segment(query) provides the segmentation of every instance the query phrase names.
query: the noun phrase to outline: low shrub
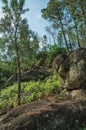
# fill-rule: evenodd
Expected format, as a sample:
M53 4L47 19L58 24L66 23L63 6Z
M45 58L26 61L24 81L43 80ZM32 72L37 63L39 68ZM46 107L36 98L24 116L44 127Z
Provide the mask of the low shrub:
M55 93L54 94L58 92L60 88L61 84L61 81L59 77L54 74L55 75L52 75L48 77L43 81L35 81L25 82L21 84L21 103L23 104L28 103L32 101L37 100L41 98L48 97L51 93ZM16 107L17 103L17 83L13 85L1 90L0 95L0 106L1 110L3 108L12 107Z
M79 129L82 130L86 130L86 128L81 128L83 129Z

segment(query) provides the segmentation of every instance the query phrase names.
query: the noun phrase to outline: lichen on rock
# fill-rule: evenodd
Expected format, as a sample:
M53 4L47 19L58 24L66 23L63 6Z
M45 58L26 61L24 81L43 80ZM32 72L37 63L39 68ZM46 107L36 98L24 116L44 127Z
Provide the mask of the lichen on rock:
M63 79L64 83L64 88L66 88L68 90L78 89L82 87L82 88L85 87L86 87L86 49L84 48L80 48L70 54L69 56L65 55L60 55L55 58L53 64L54 62L54 67L56 71L60 76Z

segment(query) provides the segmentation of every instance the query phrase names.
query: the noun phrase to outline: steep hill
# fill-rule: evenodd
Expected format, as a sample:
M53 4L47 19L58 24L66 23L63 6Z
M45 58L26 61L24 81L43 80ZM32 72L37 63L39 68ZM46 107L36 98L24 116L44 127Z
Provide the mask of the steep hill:
M54 63L54 67L56 70L56 71L62 79L62 86L59 92L55 92L59 90L57 89L58 85L52 83L53 82L52 79L54 78L51 78L50 82L49 80L45 80L45 83L48 82L46 83L52 84L51 87L53 86L56 88L52 89L53 96L50 90L50 95L46 96L48 97L43 97L43 96L36 101L23 105L17 107L12 109L13 108L8 109L8 111L5 109L1 110L0 113L0 130L82 130L85 126L86 128L86 49L80 48L82 49L78 49L70 54L71 55L63 55L63 54L56 57L53 63ZM42 86L43 89L43 85L45 85L44 83ZM49 90L49 85L48 88Z

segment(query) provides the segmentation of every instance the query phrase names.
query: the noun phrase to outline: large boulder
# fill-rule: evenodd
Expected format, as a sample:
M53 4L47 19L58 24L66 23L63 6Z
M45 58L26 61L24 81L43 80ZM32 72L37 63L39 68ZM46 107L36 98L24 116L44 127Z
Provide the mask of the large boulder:
M15 108L7 113L8 114L2 115L0 117L0 130L80 130L82 128L86 127L86 101L80 101L76 102L68 101L57 102L59 101L54 99L50 100L46 99L48 100L41 100L33 102L29 104L20 106L16 108Z
M54 62L54 68L58 74L59 74L62 79L64 83L64 88L68 89L66 90L71 90L83 88L86 88L86 49L84 48L80 48L72 52L69 56L65 55L60 55L55 58L53 64Z

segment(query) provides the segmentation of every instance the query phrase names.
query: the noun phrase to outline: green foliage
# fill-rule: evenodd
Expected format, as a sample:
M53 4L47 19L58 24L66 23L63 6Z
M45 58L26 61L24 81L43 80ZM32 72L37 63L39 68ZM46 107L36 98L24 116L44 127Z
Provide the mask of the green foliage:
M20 1L22 0L17 1L13 0L9 1L4 1L2 0L3 5L2 9L4 17L3 16L0 20L0 34L3 34L3 37L1 37L2 41L4 40L4 41L3 45L5 50L5 55L6 53L8 54L10 50L10 55L12 55L12 57L16 56L16 65L15 63L16 68L16 72L18 76L18 104L20 104L19 100L20 96L21 85L20 74L20 69L21 71L20 64L20 51L22 47L22 45L20 48L20 44L22 39L21 38L21 34L24 39L24 35L22 35L22 30L21 26L23 26L24 32L26 33L28 26L27 22L22 16L26 11L27 13L28 9L24 9L25 0Z
M66 53L66 49L64 48L58 47L57 45L53 45L50 49L48 54L48 58L49 56L52 60L53 59L58 55L61 54L65 54Z
M77 1L73 0L49 0L49 1L46 8L42 9L42 17L50 22L51 22L52 26L53 29L54 27L54 30L57 30L57 41L56 43L64 44L65 42L65 47L66 45L68 51L74 49L75 45L77 47L78 45L78 47L82 46L80 45L85 46L86 40L86 0L75 0ZM49 33L51 33L50 28L48 30Z
M52 60L54 60L55 57L60 54L66 54L67 53L65 48L59 47L57 45L53 45L48 49L50 50L44 51L40 51L37 56L38 57L36 57L39 62L38 61L39 65L47 64L51 64Z
M79 129L82 130L86 130L86 128L82 128L84 129Z
M52 94L52 93L56 93L58 92L60 88L61 82L60 78L54 74L54 75L48 77L43 81L33 81L22 83L21 90L21 103L23 104L28 103L32 101L37 100L43 97L43 98L48 96ZM0 108L15 107L17 104L17 84L15 84L13 85L8 87L2 90L1 89L0 96Z
M8 63L4 62L0 62L0 91L4 86L5 81L9 78L12 73L12 71L9 66L11 65L7 62Z
M39 65L43 65L45 62L48 56L48 52L44 51L40 51L37 56L38 57L36 57L39 62Z
M65 45L68 52L69 52L68 41L67 40L65 28L64 21L64 19L66 19L64 15L65 10L66 10L64 5L63 2L64 1L60 1L54 0L55 1L51 0L48 2L48 3L46 8L42 9L41 13L42 11L42 16L43 18L48 20L48 21L52 23L52 25L56 30L57 28L59 32L61 32L64 39Z
M6 89L1 90L0 95L0 108L6 108L8 106L13 106L11 105L15 104L17 97L17 84L13 85L11 88L11 86Z
M66 54L66 49L64 48L58 47L57 45L53 45L50 49L48 53L48 55L46 61L50 63L51 64L55 57L60 54Z

